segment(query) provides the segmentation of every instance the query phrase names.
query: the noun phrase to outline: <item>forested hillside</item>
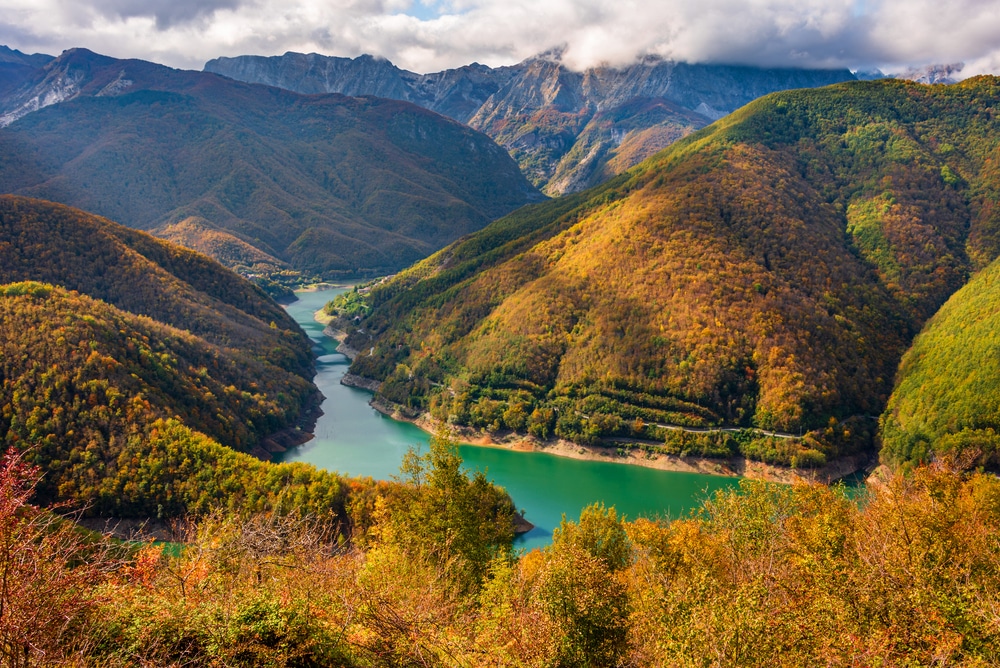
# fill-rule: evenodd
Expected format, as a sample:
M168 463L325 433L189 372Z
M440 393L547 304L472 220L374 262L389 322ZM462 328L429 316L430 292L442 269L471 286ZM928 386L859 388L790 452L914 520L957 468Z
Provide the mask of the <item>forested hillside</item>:
M162 323L190 332L215 344L233 348L296 375L306 377L313 367L309 340L287 313L259 289L209 258L79 210L39 200L12 196L0 196L0 283L38 281L58 285L108 303L133 314L147 316Z
M12 106L54 96L63 101L26 114L0 131L0 191L39 197L82 208L138 229L157 230L205 250L228 249L218 256L234 266L255 264L245 253L235 258L229 250L242 242L308 276L333 277L383 274L397 270L541 195L526 181L511 158L490 139L466 127L406 102L332 95L307 96L263 86L240 83L213 74L175 70L143 61L113 59L79 49L64 52L7 101ZM172 225L193 218L200 222L180 236Z
M42 283L24 282L0 286L0 376L0 428L4 448L22 449L45 473L39 491L42 502L67 501L95 513L126 517L176 517L220 506L268 509L279 495L290 494L308 511L333 509L342 497L339 479L306 466L272 467L243 454L265 436L292 423L315 388L305 379L281 373L274 367L147 318L130 314L97 300Z
M351 371L380 380L384 398L459 424L564 437L580 442L620 435L663 440L678 436L654 425L751 426L800 433L812 430L804 445L827 458L871 446L875 422L891 391L897 364L918 329L975 269L989 263L1000 252L1000 219L997 211L1000 80L985 76L947 87L895 81L861 82L769 95L677 144L608 184L570 198L523 209L412 267L368 296L371 313L352 330L348 344L375 354L357 357ZM736 440L720 449L759 456Z
M221 505L264 509L288 493L312 509L330 509L343 499L338 478L303 466L270 467L246 455L274 432L293 426L316 401L310 342L294 322L259 289L208 258L78 210L37 200L7 196L0 198L0 436L4 448L20 449L46 472L39 491L46 501L69 500L96 513L145 517L172 517Z
M882 418L882 458L886 463L896 466L944 458L963 468L984 466L994 470L1000 468L1000 318L1000 261L994 261L951 297L927 324L901 361L897 384Z

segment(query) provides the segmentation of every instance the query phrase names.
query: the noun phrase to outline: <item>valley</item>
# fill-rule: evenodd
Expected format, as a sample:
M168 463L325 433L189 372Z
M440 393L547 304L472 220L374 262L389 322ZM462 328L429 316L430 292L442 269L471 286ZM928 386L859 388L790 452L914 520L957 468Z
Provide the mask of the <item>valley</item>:
M484 471L488 478L508 491L534 529L514 542L516 547L530 549L548 544L563 515L573 516L586 506L600 501L629 517L682 516L716 490L733 488L737 479L712 475L656 470L605 461L569 461L545 452L527 452L495 447L463 445L458 449L468 469ZM312 339L319 355L314 381L325 398L320 410L324 411L313 429L315 439L277 455L275 461L307 463L349 476L369 476L383 480L398 476L400 464L409 446L426 449L430 435L408 423L392 420L368 405L372 393L342 385L340 381L350 362L335 350L336 343L322 334L323 327L312 316L341 290L298 293L299 300L286 308Z
M434 666L580 668L615 666L998 665L1000 655L1000 77L983 75L935 86L838 69L687 62L646 54L625 63L571 67L568 45L499 68L477 64L418 75L381 58L302 55L218 58L199 72L71 48L54 57L0 47L0 666ZM957 63L911 71L932 81L966 70ZM393 14L393 25L455 22ZM240 7L198 13L203 24Z

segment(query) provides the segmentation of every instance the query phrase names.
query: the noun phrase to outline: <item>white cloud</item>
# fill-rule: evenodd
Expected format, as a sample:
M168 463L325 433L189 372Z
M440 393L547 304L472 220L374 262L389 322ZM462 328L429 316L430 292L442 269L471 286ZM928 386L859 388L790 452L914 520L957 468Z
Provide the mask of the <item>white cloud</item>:
M580 68L603 62L622 65L647 52L682 60L778 66L867 67L965 61L967 73L996 72L1000 60L1000 4L995 0L951 0L946 9L936 0L645 0L369 0L0 0L0 42L22 50L54 53L78 45L116 57L139 57L175 66L199 69L206 60L220 55L279 54L289 50L351 56L369 53L385 56L401 67L427 72L477 61L492 65L509 64L557 45L565 45L565 63Z

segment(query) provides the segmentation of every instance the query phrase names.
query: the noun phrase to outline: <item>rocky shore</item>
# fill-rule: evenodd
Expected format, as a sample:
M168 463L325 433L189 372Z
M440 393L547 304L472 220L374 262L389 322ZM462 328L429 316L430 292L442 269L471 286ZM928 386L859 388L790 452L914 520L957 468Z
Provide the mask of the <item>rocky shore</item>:
M721 459L653 453L636 448L626 448L613 445L582 445L556 438L543 440L531 436L507 432L496 434L467 427L449 425L448 429L461 442L484 447L496 447L514 450L542 452L575 459L635 465L661 470L738 477L745 477L783 483L807 480L829 484L861 471L868 470L878 463L864 456L842 458L817 469L796 469L768 464L740 457ZM424 413L418 413L375 396L369 403L376 410L395 419L411 423L429 433L437 433L442 427L441 422ZM323 332L340 343L337 350L353 360L360 353L345 344L346 333L329 326L329 316L317 311L316 320L328 325ZM379 381L347 372L340 383L375 393L381 385Z

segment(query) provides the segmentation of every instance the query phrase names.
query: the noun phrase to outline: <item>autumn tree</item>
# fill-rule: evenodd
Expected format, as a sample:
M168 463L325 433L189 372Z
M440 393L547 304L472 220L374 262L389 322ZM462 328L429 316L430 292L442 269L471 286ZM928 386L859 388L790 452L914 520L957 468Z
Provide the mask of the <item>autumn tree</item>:
M54 663L71 660L84 651L93 638L88 636L88 615L102 599L96 587L120 563L100 541L87 541L72 522L28 503L41 476L40 469L26 464L23 454L9 449L0 460L0 664L14 668L39 663Z

